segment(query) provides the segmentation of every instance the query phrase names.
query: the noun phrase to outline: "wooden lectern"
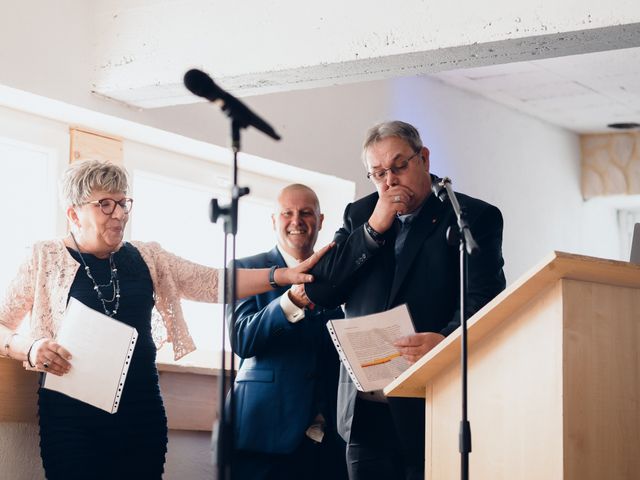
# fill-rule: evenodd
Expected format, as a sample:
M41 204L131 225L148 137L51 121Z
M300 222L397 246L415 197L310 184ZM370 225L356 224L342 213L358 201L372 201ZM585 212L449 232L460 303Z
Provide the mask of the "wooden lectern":
M497 297L469 320L469 417L472 433L472 452L470 456L470 478L480 480L514 479L527 480L619 480L640 478L640 265L556 252ZM460 454L458 450L458 432L461 413L460 334L457 330L384 389L388 396L423 397L426 401L426 449L425 478L432 480L449 480L460 478Z
M37 409L38 373L31 371L25 371L21 362L5 358L0 358L0 423L9 422L37 423Z

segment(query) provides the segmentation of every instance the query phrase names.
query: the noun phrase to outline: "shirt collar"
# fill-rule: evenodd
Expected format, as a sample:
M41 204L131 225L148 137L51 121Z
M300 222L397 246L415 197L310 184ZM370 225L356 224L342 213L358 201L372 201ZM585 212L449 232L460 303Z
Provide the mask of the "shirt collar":
M425 204L426 203L429 196L414 210L414 211L408 214L401 215L397 215L398 220L403 224L406 222L408 226L417 216L418 216Z
M285 251L278 245L276 245L277 248L279 252L283 258L287 267L291 268L297 266L300 262L301 261L297 259L292 256Z

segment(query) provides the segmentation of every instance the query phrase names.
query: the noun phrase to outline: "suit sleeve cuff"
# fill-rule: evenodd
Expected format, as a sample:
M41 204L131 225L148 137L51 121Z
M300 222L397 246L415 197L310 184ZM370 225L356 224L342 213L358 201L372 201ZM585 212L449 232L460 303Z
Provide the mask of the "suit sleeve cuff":
M288 290L280 298L280 305L285 315L285 318L291 323L296 323L301 320L305 317L305 311L294 304L289 297Z
M366 228L363 227L364 237L367 248L368 247L369 251L373 251L378 249L379 247L380 249L380 244L374 240Z

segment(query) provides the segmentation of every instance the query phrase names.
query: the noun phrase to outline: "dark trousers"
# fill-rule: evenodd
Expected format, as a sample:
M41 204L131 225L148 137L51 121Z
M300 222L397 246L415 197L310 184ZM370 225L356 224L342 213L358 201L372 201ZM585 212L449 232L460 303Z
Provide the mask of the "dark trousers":
M347 447L347 464L350 480L419 480L424 478L424 451L419 452L407 445L412 443L400 438L388 404L358 399L356 402L350 438ZM424 417L415 419L415 421L424 424Z
M238 480L347 480L347 474L345 460L345 445L343 440L335 433L326 432L323 442L317 443L305 436L295 451L289 454L270 454L240 450L234 451L232 470L232 479Z

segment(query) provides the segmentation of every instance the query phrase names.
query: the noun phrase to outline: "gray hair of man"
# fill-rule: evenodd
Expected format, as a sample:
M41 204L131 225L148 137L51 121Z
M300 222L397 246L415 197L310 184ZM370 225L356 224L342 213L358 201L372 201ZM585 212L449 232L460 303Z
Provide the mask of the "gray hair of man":
M368 148L372 145L388 137L397 137L407 142L414 152L419 151L423 146L418 130L412 125L402 121L396 120L379 123L375 125L368 130L362 147L362 160L366 168L366 153Z
M60 184L60 198L64 208L71 206L80 206L86 203L94 191L104 191L108 193L127 193L129 183L128 178L128 174L125 169L115 164L109 162L96 160L85 160L72 163L66 170L63 175Z

